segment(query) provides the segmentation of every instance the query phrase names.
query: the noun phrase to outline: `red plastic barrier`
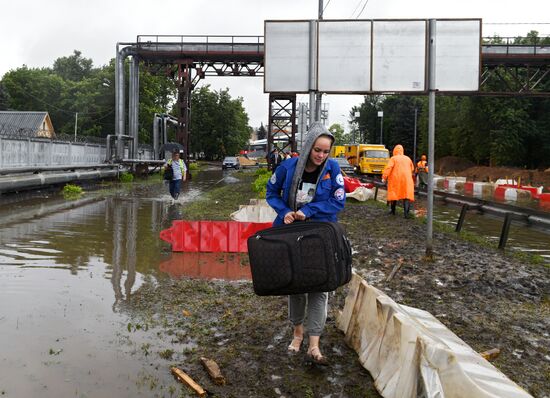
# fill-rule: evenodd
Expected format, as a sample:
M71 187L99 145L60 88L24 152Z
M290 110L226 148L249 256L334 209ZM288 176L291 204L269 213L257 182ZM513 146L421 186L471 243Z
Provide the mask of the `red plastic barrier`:
M271 222L265 223L226 221L186 221L178 220L173 222L171 227L160 232L160 238L172 245L172 251L179 252L247 252L247 241L248 237L261 230L268 228L272 226Z
M364 183L359 180L360 179L345 176L344 179L344 184L345 192L348 193L355 191L360 186L371 189L375 186L374 185L370 183Z
M539 205L542 209L550 211L550 193L543 193L539 195Z
M474 182L468 181L467 180L464 184L464 191L465 195L469 196L473 196L473 192Z
M529 191L531 194L532 198L537 199L538 199L539 195L539 188L530 186L521 186L510 184L499 184L498 187L509 188L513 188L515 189Z

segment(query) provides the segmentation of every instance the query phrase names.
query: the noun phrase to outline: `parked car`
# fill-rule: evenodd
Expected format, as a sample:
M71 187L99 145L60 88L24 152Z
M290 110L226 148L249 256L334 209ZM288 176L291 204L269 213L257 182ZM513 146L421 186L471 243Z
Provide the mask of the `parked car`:
M240 168L240 164L238 159L237 158L237 157L232 156L228 156L223 159L222 165L222 169L226 169L231 168L238 169Z
M348 161L345 157L334 157L336 158L332 158L337 161L339 165L341 170L346 174L354 174L355 169L354 168Z

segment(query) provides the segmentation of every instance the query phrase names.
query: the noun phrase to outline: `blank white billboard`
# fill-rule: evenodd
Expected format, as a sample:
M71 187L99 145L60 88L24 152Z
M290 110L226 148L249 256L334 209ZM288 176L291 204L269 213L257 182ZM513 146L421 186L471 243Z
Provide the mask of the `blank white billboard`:
M312 89L327 93L355 93L359 94L400 92L409 93L426 93L428 88L428 20L323 20L319 21L265 21L264 92L276 92L305 93ZM477 91L479 87L481 40L481 20L477 19L461 20L436 20L436 88L440 91ZM315 87L310 87L310 75L313 71L312 82ZM314 62L310 69L310 58ZM310 55L310 47L314 53Z
M436 88L440 91L477 91L479 87L480 61L481 35L481 20L436 20Z
M373 44L372 91L377 92L419 92L425 90L426 56L426 46L427 24L425 20L391 21L375 21L373 23Z
M372 22L360 20L356 21L331 21L321 20L318 26L318 90L322 92L366 92L371 91L370 81L371 35Z
M308 92L309 88L309 43L310 21L265 21L265 41L264 66L265 70L264 83L264 92Z

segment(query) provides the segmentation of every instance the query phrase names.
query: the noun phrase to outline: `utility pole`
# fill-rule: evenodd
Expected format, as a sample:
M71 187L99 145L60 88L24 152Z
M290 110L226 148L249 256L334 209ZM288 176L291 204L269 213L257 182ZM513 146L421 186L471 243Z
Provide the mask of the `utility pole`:
M76 143L77 137L77 130L78 116L78 112L76 112L75 115L75 121L74 136L74 140Z

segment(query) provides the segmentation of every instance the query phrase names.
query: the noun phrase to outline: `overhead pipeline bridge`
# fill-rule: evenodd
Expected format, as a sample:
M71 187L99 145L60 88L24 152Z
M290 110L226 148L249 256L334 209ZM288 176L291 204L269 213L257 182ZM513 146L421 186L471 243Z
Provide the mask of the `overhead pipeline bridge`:
M189 142L189 126L191 115L191 92L199 81L208 76L264 76L264 36L138 35L136 43L118 43L117 48L117 81L124 82L124 59L131 55L129 87L129 112L128 119L129 135L124 134L126 125L124 84L117 83L117 136L136 141L134 147L137 148L138 76L140 63L153 73L164 73L176 80L178 92L177 105L179 112L176 139L187 149ZM508 38L500 38L499 43L493 43L495 38L483 38L481 53L480 91L463 93L446 93L453 95L510 96L550 96L550 39L546 37L530 38L530 44L515 44L519 41L524 43L528 39ZM296 95L291 93L269 93L269 118L268 141L273 143L273 135L284 133L289 136L289 146L295 145L296 121ZM117 151L123 153L123 140L118 140Z

